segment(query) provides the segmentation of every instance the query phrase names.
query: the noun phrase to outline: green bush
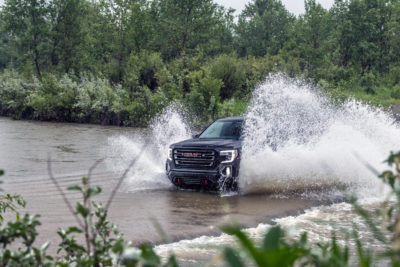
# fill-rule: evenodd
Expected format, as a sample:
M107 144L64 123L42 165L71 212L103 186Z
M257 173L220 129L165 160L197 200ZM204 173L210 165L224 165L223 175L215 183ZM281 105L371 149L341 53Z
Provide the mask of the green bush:
M236 98L231 98L233 99L226 100L218 105L218 117L227 117L244 115L246 111L248 103L244 101L235 99Z
M198 117L202 122L204 124L208 123L215 119L217 112L218 104L220 97L220 91L223 84L221 80L212 77L209 69L205 68L198 71L194 71L188 74L188 79L190 86L190 92L186 95L186 100L190 108Z
M76 88L76 102L73 107L77 116L79 121L84 122L99 123L107 125L108 124L113 124L117 123L115 120L115 116L125 108L120 104L123 103L123 99L127 98L127 94L120 85L112 87L108 81L100 78L84 77Z
M240 61L234 53L230 55L221 55L212 60L210 67L211 76L216 79L222 81L222 86L220 90L220 95L222 100L228 99L232 97L235 93L243 90L246 84L246 75Z
M30 113L27 103L27 97L34 91L41 86L39 82L35 77L31 83L24 81L21 77L21 75L14 71L7 70L0 74L0 111L1 115L11 116L16 119L21 119L25 117L29 117Z
M124 86L130 89L130 90L134 90L145 86L151 90L151 91L155 91L159 86L159 82L156 75L164 66L160 53L153 53L148 51L143 50L139 54L131 53L127 63L127 67L125 70Z
M364 91L368 94L372 94L372 95L376 94L376 78L374 74L370 72L369 72L365 74L364 74L361 79L360 84L364 89Z
M59 81L53 74L46 74L42 79L40 86L35 90L33 90L27 98L27 107L33 109L33 119L46 120L67 121L71 121L72 117L71 112L74 105L77 84L68 75L64 75Z
M396 99L400 99L400 82L398 85L394 86L390 95L392 98Z

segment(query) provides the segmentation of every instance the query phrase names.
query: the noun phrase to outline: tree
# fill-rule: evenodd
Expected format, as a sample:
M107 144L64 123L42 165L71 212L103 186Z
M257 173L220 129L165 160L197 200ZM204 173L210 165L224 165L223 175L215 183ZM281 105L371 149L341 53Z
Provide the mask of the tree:
M330 21L331 19L329 12L314 0L305 0L305 14L300 16L294 23L290 33L291 39L285 45L284 52L291 55L291 57L296 57L300 58L300 66L303 71L307 71L308 75L312 77L316 76L319 69L323 69L324 59L329 53L332 48L331 42L333 42L331 34L332 29Z
M147 5L148 2L143 0L115 0L107 1L101 0L97 7L99 13L94 15L99 17L98 25L94 25L96 28L94 37L100 47L104 46L106 50L104 55L99 54L100 60L103 61L105 66L104 71L110 78L113 82L118 83L122 82L126 71L127 63L131 53L139 53L142 49L146 49L150 41L150 36L152 36L151 19Z
M164 58L168 60L178 56L188 54L198 47L204 47L217 37L216 34L224 22L224 10L211 0L156 0L152 2L151 10L152 15L155 19L154 27L157 32L154 42L154 50L162 52ZM222 31L222 34L226 34L226 31Z
M244 56L250 55L257 56L263 56L268 53L273 54L277 54L289 37L289 30L294 18L285 8L281 1L277 0L254 0L249 3L240 15L236 30L237 37L236 44L239 55Z
M59 66L61 73L68 73L72 69L78 74L81 70L81 66L85 51L83 45L86 41L86 34L83 29L83 24L86 22L85 17L87 13L87 2L84 0L55 0L51 2L52 12L52 31L51 38L52 36L51 61L53 66Z
M333 8L338 34L337 39L343 66L355 66L363 76L365 72L373 71L374 68L380 72L386 71L386 67L384 63L387 59L388 55L388 23L390 20L391 13L389 9L391 0L355 0L347 2L336 0Z
M19 52L21 64L23 64L27 61L33 63L37 75L40 79L41 75L42 67L48 65L46 54L48 53L49 39L49 4L44 0L6 0L2 12L6 32L10 35L12 41L17 47Z

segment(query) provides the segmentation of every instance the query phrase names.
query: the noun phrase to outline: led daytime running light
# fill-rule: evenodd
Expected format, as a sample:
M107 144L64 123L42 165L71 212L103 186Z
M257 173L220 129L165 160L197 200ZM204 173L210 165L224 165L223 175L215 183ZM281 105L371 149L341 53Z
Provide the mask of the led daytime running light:
M220 156L225 156L229 157L228 159L221 162L222 163L230 163L232 162L237 158L238 154L237 150L223 150L225 151L220 151Z

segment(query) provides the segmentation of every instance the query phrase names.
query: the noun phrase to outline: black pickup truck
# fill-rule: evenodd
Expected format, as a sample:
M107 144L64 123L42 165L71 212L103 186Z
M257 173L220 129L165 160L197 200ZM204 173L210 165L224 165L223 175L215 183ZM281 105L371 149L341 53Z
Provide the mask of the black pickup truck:
M230 117L217 120L204 130L201 134L192 137L194 138L170 145L166 167L167 176L176 187L183 188L196 188L214 190L237 190L242 144L242 126L244 122L244 117Z

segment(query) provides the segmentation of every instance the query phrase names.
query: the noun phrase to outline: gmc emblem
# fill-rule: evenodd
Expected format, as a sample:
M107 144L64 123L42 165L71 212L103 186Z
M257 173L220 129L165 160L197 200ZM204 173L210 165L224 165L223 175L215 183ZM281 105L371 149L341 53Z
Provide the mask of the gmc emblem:
M198 158L202 157L201 153L183 153L183 156L189 158Z

